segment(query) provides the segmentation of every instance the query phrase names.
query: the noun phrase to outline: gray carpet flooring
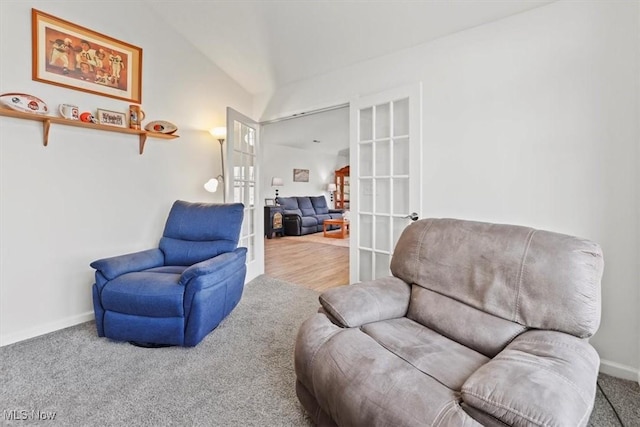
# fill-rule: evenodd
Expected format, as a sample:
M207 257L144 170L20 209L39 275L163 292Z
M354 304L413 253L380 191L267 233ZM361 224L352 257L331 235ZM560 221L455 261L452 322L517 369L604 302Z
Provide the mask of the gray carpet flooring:
M244 297L233 313L195 348L175 348L145 349L96 337L94 322L87 323L0 348L0 412L0 425L126 426L310 426L310 422L297 400L294 389L293 350L296 333L301 322L318 309L318 293L277 280L262 276L246 285ZM620 414L627 427L640 427L640 391L637 383L601 375L600 383ZM589 426L605 427L620 425L605 398L598 392L595 409ZM57 414L54 422L7 421L6 411L52 411Z

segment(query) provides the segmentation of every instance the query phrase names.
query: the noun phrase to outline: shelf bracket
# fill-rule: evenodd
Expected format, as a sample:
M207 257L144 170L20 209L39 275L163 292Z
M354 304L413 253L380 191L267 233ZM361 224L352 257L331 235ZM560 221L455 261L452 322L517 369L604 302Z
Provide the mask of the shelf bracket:
M49 133L51 122L50 120L44 120L43 123L43 144L46 148L48 145Z
M145 133L141 133L139 136L139 154L142 155L144 150L145 142L146 144L147 134Z

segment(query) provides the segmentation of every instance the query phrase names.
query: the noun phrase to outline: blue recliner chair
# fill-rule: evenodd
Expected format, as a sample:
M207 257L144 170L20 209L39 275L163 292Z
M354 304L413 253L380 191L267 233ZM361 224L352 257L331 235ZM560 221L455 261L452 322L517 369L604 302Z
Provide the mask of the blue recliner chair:
M176 201L171 208L158 248L94 261L89 265L96 270L93 288L93 300L98 335L147 347L155 347L171 345L184 346L195 346L225 318L237 305L242 295L246 273L246 248L237 247L243 216L243 204L210 204Z

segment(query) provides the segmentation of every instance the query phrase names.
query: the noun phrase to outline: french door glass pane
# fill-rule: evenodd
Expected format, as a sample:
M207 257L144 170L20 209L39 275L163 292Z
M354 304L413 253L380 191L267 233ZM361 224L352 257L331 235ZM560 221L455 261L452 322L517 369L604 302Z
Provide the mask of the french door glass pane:
M391 143L388 139L383 141L377 141L375 144L375 155L376 159L375 164L375 176L387 176L391 174Z
M366 143L360 144L359 168L360 172L359 171L360 176L373 176L373 142Z
M393 139L393 176L402 175L409 175L410 154L409 149L409 140L410 139L406 138Z
M359 217L359 228L358 226L359 234L359 246L363 248L373 248L372 234L373 236L373 216L371 215L361 214Z
M390 104L386 103L385 104L377 105L375 111L375 139L380 140L378 139L387 138L390 136Z
M360 250L360 256L359 277L361 281L367 281L372 280L373 261L372 252L364 250Z
M359 137L359 141L369 141L373 139L373 107L360 110Z
M409 134L409 101L408 97L398 101L393 102L393 119L394 127L393 136L405 136Z
M358 198L360 205L359 211L363 212L373 212L373 192L374 192L372 179L361 179L360 182Z
M383 251L391 251L389 236L390 236L390 217L386 216L375 216L375 249Z
M409 212L409 188L408 177L403 177L399 178L393 178L393 202L392 204L393 214L400 215L407 215Z
M391 195L390 188L390 179L388 178L375 179L375 212L379 213L390 214L390 199Z
M385 277L390 275L390 258L389 254L383 253L375 253L375 278Z

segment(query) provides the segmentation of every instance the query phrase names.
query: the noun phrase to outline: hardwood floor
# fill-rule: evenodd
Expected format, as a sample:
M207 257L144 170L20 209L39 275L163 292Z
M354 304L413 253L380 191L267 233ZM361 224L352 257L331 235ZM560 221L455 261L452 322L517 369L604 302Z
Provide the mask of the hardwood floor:
M317 243L313 241L305 241L303 236L287 236L285 237L275 237L271 239L265 239L265 273L269 276L321 292L329 288L349 284L349 248L327 243Z

